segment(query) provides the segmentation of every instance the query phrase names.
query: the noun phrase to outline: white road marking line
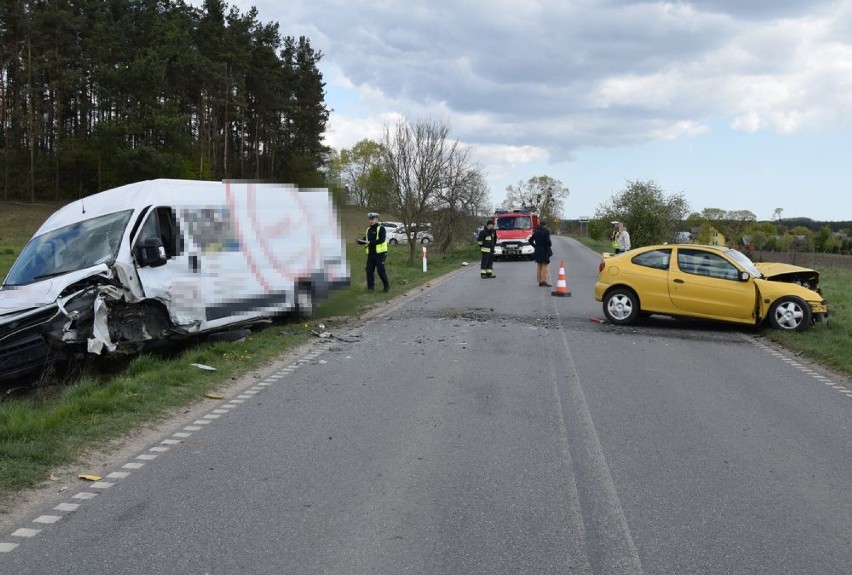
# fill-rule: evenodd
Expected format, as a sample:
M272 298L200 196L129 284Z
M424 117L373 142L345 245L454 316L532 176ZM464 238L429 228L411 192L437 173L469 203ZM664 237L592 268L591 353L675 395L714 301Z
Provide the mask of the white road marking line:
M33 522L43 524L53 524L57 522L62 519L62 516L52 515L42 515L33 520Z
M20 545L16 543L10 543L0 542L0 553L8 553Z
M128 472L123 472L115 471L117 472L112 472L107 475L106 477L110 479L123 479L129 476L131 474Z
M131 469L141 469L145 465L144 463L134 462L130 462L123 465L122 468Z
M99 494L88 492L81 492L76 494L71 498L74 499L85 500L89 500L95 498Z
M59 511L67 512L76 511L80 506L80 504L70 503L61 503L53 508L54 510Z
M153 460L157 458L157 455L148 453L149 454L140 454L136 456L136 459L139 459L148 461Z
M24 528L20 528L11 534L11 535L15 537L20 537L29 538L34 536L41 532L41 529Z
M92 483L91 488L96 489L108 489L113 486L114 486L114 482L99 481Z

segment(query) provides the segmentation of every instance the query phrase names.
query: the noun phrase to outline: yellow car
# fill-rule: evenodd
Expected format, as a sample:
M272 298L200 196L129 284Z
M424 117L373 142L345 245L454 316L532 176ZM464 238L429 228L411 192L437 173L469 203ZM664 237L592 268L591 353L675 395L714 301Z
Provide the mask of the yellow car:
M642 315L657 314L757 325L767 322L774 328L801 332L828 315L828 306L818 287L819 274L814 270L781 263L755 263L739 251L725 247L687 244L665 244L640 248L615 255L605 253L599 268L599 278L595 285L595 299L603 303L603 312L610 322L621 325L633 323Z

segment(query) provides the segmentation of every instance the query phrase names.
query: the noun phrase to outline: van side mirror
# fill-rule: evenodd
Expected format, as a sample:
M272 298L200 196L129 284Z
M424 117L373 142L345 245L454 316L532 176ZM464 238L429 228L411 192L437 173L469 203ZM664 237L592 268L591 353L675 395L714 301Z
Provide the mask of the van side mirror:
M161 240L157 238L150 238L138 245L135 250L135 256L138 267L156 267L164 265L167 261L167 254Z

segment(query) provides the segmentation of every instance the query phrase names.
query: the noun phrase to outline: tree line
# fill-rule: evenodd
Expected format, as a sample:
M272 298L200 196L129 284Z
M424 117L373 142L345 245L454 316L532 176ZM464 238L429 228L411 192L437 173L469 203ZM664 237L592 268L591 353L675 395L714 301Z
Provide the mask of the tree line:
M321 186L329 151L321 142L328 119L323 78L317 67L323 53L314 50L307 38L281 37L278 23L261 23L254 8L244 14L220 0L206 0L201 8L189 6L182 0L4 0L0 5L0 172L3 199L28 201L75 198L134 181L163 177L197 179L261 179Z

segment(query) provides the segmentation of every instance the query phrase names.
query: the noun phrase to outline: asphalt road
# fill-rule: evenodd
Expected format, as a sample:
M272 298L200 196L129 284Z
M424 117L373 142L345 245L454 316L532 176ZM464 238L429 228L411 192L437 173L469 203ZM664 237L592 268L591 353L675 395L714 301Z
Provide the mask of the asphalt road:
M835 379L769 347L756 330L656 319L631 329L606 325L591 292L600 258L568 238L555 238L554 285L560 261L565 261L569 298L537 286L532 262L497 262L497 279L480 280L476 264L403 298L377 316L334 339L316 340L299 360L224 401L133 455L97 484L82 484L55 508L43 509L0 535L0 573L7 574L463 574L845 574L852 571L852 430L852 395Z

